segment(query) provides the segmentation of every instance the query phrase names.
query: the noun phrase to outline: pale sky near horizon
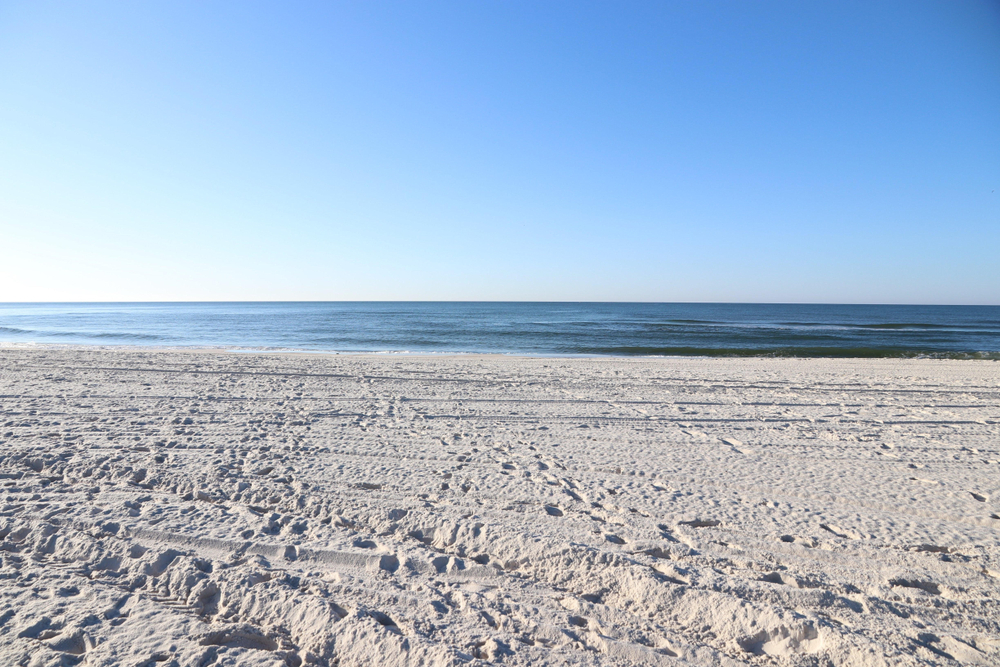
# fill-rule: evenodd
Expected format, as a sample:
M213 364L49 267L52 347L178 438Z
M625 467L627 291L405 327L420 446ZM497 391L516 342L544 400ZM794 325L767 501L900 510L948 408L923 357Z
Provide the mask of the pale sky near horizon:
M1000 304L1000 2L899 2L141 2L5 2L0 10L0 302L97 300L574 300Z

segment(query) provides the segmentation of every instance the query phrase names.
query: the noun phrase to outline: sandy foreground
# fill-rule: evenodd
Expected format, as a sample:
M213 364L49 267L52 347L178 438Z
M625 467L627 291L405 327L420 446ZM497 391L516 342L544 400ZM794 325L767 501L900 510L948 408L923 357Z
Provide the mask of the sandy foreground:
M479 665L827 665L1000 664L1000 362L935 360L619 359L267 355L209 352L7 347L0 357L0 665Z

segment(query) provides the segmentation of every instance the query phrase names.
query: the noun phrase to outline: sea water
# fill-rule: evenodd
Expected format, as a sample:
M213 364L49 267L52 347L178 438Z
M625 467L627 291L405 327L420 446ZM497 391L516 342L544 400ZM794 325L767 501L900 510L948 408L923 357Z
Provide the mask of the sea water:
M782 304L460 302L203 302L195 303L0 303L0 343L118 345L168 347L186 346L350 352L483 353L546 355L651 355L891 357L920 356L1000 359L1000 306L826 305Z

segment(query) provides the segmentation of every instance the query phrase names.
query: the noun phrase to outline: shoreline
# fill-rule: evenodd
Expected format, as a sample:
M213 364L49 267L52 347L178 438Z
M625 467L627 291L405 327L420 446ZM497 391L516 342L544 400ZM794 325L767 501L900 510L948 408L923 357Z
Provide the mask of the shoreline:
M0 340L0 350L41 350L48 349L74 351L96 350L101 351L199 352L237 354L290 354L359 357L427 357L433 358L478 357L565 359L793 359L920 360L975 361L1000 362L1000 352L927 352L887 351L883 354L861 355L802 355L779 353L754 353L753 349L743 348L731 354L728 350L720 350L718 354L614 354L498 352L416 351L352 351L300 348L246 347L219 345L136 345L120 344L108 345L69 343L8 342Z

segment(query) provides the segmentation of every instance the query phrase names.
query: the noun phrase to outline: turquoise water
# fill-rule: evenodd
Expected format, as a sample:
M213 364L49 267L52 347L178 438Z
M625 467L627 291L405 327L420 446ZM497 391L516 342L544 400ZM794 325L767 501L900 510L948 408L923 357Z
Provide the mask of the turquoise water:
M412 302L243 302L239 303L144 303L0 304L0 342L160 346L205 346L250 349L262 348L352 352L472 353L479 352L547 355L755 355L865 357L927 356L1000 358L1000 306L912 306L854 305L583 303Z

